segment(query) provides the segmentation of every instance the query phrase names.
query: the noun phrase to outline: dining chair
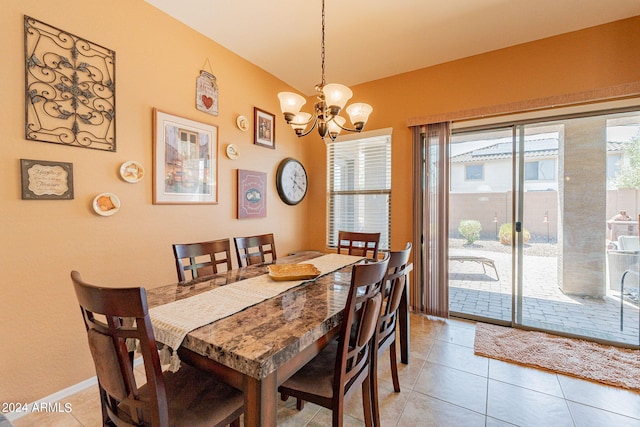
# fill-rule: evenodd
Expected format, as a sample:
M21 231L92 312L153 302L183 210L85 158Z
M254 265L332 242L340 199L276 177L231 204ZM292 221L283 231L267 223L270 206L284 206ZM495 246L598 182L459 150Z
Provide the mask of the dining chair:
M305 400L332 410L332 426L342 426L345 402L360 385L362 389L364 414L366 426L374 425L375 420L379 420L379 415L373 412L378 409L374 377L376 376L377 340L382 299L381 291L385 283L389 259L388 255L380 261L354 265L352 269L351 282L338 338L327 345L319 354L283 383L278 389L284 401L291 396L297 398L297 409L302 410Z
M263 263L267 261L264 255L270 255L271 259L270 261L274 261L277 259L275 243L273 233L260 235L243 237L234 237L237 258L239 267L244 267L255 264Z
M102 407L103 425L168 427L172 426L221 426L229 424L239 427L239 417L244 413L244 397L242 392L217 381L214 377L184 363L177 372L162 372L156 343L147 305L145 288L108 288L95 286L84 282L77 271L71 271L71 277L87 331L88 342L97 375ZM141 386L136 380L128 348L129 343L140 347L147 382Z
M218 265L225 264L227 271L232 269L231 252L229 239L222 239L218 240L195 243L181 244L172 244L175 259L178 278L180 282L197 278L198 277L218 273ZM186 272L189 271L191 277L187 277ZM224 254L218 258L217 254Z
M412 247L411 242L408 242L403 250L390 252L386 286L383 290L383 299L378 337L378 355L380 356L387 348L389 349L392 378L395 393L400 391L396 355L396 332L399 306L401 301L402 294L407 283L408 266Z
M339 231L338 234L338 252L339 254L346 250L348 255L352 255L363 256L370 259L378 259L378 249L380 237L380 233L367 233L361 232ZM371 252L371 256L367 256L369 252Z

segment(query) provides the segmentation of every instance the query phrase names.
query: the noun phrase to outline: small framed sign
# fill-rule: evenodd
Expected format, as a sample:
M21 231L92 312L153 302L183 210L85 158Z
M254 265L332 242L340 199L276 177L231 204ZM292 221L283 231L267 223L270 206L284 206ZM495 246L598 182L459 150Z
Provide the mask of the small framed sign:
M200 75L197 79L196 86L196 108L201 111L217 116L218 114L218 88L215 75L201 69Z
M70 200L74 199L73 185L73 167L72 163L57 162L25 159L21 159L21 178L22 200L29 200L45 199L54 200Z

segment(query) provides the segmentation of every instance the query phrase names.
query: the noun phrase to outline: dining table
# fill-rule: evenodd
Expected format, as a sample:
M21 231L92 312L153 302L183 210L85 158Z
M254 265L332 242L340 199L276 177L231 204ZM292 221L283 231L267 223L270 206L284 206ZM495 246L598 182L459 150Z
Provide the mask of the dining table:
M147 289L147 299L156 338L160 346L167 346L179 360L206 371L243 392L245 397L244 426L275 426L277 422L277 387L314 357L338 334L351 280L351 265L361 261L360 257L323 253L316 251L300 251L275 260L272 264L320 264L329 258L333 262L339 261L339 269L324 271L318 277L293 283L291 287L274 296L260 297L264 292L262 288L274 287L269 284L268 263L253 265L187 281ZM243 288L248 297L257 296L258 301L209 323L187 330L171 340L158 330L153 311L171 308L175 304L189 304L200 299L207 300L184 308L187 317L209 310L219 310L235 304L235 299L224 298L221 292L243 284L255 286ZM409 347L407 292L406 288L399 319L401 356L402 363L408 363ZM282 282L273 281L276 290Z

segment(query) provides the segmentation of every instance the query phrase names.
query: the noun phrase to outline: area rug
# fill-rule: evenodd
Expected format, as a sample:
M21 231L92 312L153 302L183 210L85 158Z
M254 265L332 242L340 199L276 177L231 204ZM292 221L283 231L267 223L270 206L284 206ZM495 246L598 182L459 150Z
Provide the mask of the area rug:
M562 337L540 332L527 331L477 322L475 339L474 354L500 360L543 369L584 379L633 390L640 391L640 351L609 346L583 340Z

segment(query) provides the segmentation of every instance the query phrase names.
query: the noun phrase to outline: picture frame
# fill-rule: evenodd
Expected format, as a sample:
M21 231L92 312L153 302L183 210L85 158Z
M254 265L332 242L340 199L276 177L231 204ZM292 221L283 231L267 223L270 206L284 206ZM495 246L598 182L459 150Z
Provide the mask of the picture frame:
M218 173L218 133L217 126L208 124L171 114L154 108L153 113L153 204L218 204L218 196L217 177Z
M275 115L255 107L254 108L254 144L275 150Z
M73 164L64 162L49 161L25 159L20 159L21 169L21 195L23 200L70 200L74 199L73 175Z
M263 172L245 170L237 169L237 182L238 189L237 193L238 209L238 219L266 217L267 195L267 174Z

